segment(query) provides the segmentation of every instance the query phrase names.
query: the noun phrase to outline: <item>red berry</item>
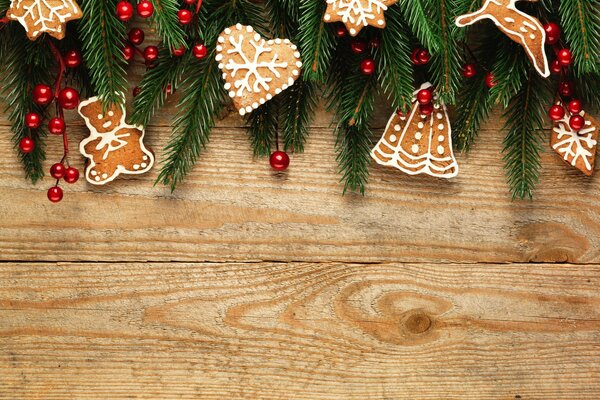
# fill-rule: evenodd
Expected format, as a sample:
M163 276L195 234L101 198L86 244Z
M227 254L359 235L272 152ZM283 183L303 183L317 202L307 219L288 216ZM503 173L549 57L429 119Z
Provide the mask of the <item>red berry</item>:
M146 47L143 52L145 61L148 62L153 62L157 60L158 59L159 51L157 46L152 45Z
M573 114L578 114L582 112L582 104L580 100L574 99L568 105L568 110Z
M137 12L142 18L146 18L150 17L153 13L154 11L154 7L152 3L148 0L141 0L137 5Z
M492 88L497 85L494 74L490 72L490 73L487 74L485 78L485 83L487 87L491 89Z
M558 24L552 22L545 25L544 24L544 29L546 33L546 44L550 45L554 45L558 43L560 39L561 35L561 30Z
M427 89L421 89L417 94L417 99L419 103L419 104L424 105L431 103L433 96L431 90Z
M360 54L364 53L367 49L367 44L364 40L358 39L353 39L351 45L351 49L354 54Z
M585 125L585 118L579 115L574 115L570 118L569 123L570 126L574 131L578 131L582 129Z
M428 116L432 114L434 110L434 107L432 103L427 103L429 104L421 105L419 106L420 112L421 115Z
M68 167L70 168L67 168L64 174L64 179L67 183L72 184L78 181L79 177L79 170L73 167Z
M180 24L185 25L190 24L192 20L192 13L190 10L184 9L180 9L182 10L179 10L177 15Z
M123 22L126 22L130 20L133 16L133 8L132 4L128 1L120 1L117 3L116 10L116 14L119 20Z
M562 67L559 61L560 60L553 60L550 66L550 69L553 74L560 74L562 71Z
M69 109L75 109L79 104L79 95L78 91L74 89L69 87L65 87L59 92L58 99L59 104L62 108Z
M464 77L470 79L476 76L477 72L477 70L476 65L471 63L472 64L466 64L463 68L463 69L462 73Z
M61 188L57 186L55 186L48 189L47 196L50 201L54 203L57 203L61 201L63 197L63 192Z
M415 65L421 65L420 61L418 57L418 53L419 53L421 49L417 48L413 50L411 54L411 62Z
M133 28L129 31L128 35L129 41L133 44L137 46L141 45L145 39L145 35L143 30L139 28Z
M276 151L271 154L270 159L270 163L271 167L275 170L280 171L286 170L289 166L290 162L290 159L287 153L280 151Z
M200 60L204 59L207 55L208 54L208 50L206 46L204 44L200 43L201 44L197 44L192 48L192 52L194 56L194 57Z
M550 109L548 113L549 116L552 121L557 121L561 120L564 116L565 115L565 111L563 107L559 105L555 105L550 108Z
M558 51L557 58L561 66L568 66L572 64L573 59L571 51L568 49L562 49Z
M125 61L128 62L132 60L135 54L135 51L132 45L126 44L123 48L122 53L123 51L123 56Z
M369 42L369 46L372 48L379 48L381 44L380 39L377 37L373 37Z
M70 50L65 54L64 59L65 65L69 68L76 68L81 64L82 60L81 54L76 50Z
M35 142L29 137L25 137L21 139L19 143L19 147L22 153L27 154L31 153L35 148Z
M164 94L170 95L174 93L176 91L173 88L171 83L168 83L167 86L164 91L166 93Z
M192 5L196 3L197 3L198 0L184 0L184 3L188 5Z
M48 124L48 129L50 133L56 135L63 135L66 129L66 124L64 120L64 119L56 117L51 119Z
M425 65L430 62L431 57L429 52L425 49L421 49L417 52L416 57L419 63L419 65Z
M135 88L134 86L133 92L133 96L136 97L141 93L141 88L137 86Z
M50 174L53 178L57 179L61 179L65 174L66 169L63 163L56 163L51 166L50 170Z
M185 53L185 46L182 45L181 47L172 49L172 55L178 57L180 57L184 55Z
M559 86L559 93L564 97L570 97L573 95L574 91L574 86L573 82L567 81L563 82L561 82Z
M51 87L47 85L43 84L36 84L33 90L33 95L32 95L34 103L41 106L46 106L51 103L53 99L53 95Z
M336 37L341 38L345 37L348 33L348 32L345 26L341 24L337 24L334 31Z
M34 129L38 129L41 124L41 119L40 115L34 112L31 112L25 115L25 125L27 128Z
M376 68L376 64L374 60L369 58L367 58L362 61L360 65L360 69L363 75L371 75L375 72Z

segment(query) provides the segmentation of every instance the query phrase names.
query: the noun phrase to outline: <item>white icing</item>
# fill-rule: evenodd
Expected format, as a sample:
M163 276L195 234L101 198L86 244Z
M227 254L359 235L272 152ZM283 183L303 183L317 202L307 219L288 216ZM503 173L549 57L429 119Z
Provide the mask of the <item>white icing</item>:
M415 154L419 152L419 146L417 144L413 144L411 149L414 154L415 152Z
M593 139L594 133L598 128L586 124L589 127L583 129L578 132L571 130L569 122L569 117L565 116L562 120L558 121L553 130L557 136L558 142L552 147L556 152L562 156L565 161L570 162L572 166L576 166L579 160L582 160L587 171L592 171L593 167L591 163L595 153L598 142Z
M390 136L390 141L392 142L396 142L397 140L397 136L393 134L391 135Z
M401 131L402 127L398 124L397 123L394 127L394 130L397 132Z
M416 132L414 136L416 140L421 140L422 136L422 133L420 132Z
M327 0L328 8L323 20L327 22L332 20L332 14L336 16L335 21L343 21L352 36L356 36L362 28L370 25L380 27L385 27L385 20L382 15L387 9L389 4L395 3L397 1L383 0Z
M8 19L15 20L19 22L25 29L31 39L35 39L43 33L47 33L58 39L64 38L64 24L72 20L81 18L82 13L77 3L73 0L31 0L27 1L19 0L12 0L7 15ZM57 21L59 25L55 25Z

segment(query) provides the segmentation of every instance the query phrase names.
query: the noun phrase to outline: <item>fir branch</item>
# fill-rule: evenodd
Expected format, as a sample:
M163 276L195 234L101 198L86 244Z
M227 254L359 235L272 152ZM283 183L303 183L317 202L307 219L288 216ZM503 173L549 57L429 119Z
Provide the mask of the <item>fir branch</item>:
M300 3L300 28L298 38L299 46L303 52L304 76L307 81L322 82L326 79L326 75L330 66L336 44L334 35L330 27L323 21L323 17L326 7L326 2L322 0L302 0Z
M155 10L151 18L151 22L156 28L157 33L162 40L166 48L170 50L176 49L185 44L184 32L178 19L177 15L180 1L176 0L151 0Z
M163 48L160 50L157 65L146 72L139 86L141 92L134 98L134 110L131 116L132 123L146 126L156 111L163 106L167 96L166 89L170 84L173 90L178 88L181 78L185 72L186 66L197 61L189 51L183 57L172 57L169 50Z
M92 83L97 93L107 104L124 102L124 97L120 94L126 91L127 83L125 68L125 63L122 53L122 46L126 36L125 26L115 15L116 0L87 0L81 4L83 15L79 25L80 38L81 38L85 63L89 69Z
M441 46L438 31L432 24L431 18L423 3L427 0L400 0L397 4L402 13L404 18L420 42L430 51L437 52ZM386 18L388 18L388 14L386 14Z
M265 0L265 6L270 20L273 27L275 36L285 38L293 39L297 35L299 26L298 22L299 16L299 2L294 0Z
M543 149L544 135L543 129L546 118L546 107L552 101L548 83L531 67L521 88L508 108L505 113L506 123L504 128L507 132L504 144L505 159L508 181L514 198L533 198L533 191L539 179L540 161L540 153Z
M490 91L490 95L495 103L501 104L504 108L508 107L511 100L520 89L527 74L530 63L526 55L519 45L505 37L498 37L499 45L495 63L492 69L497 84Z
M396 5L388 9L386 16L387 20L387 25L381 34L381 43L379 48L375 53L375 57L378 67L379 80L383 90L391 101L394 108L406 111L410 108L414 89L413 68L409 55L410 53L410 46L409 37L400 12L400 6Z
M468 152L471 148L477 137L482 124L488 117L493 105L493 101L485 82L485 74L479 73L475 77L468 79L462 88L458 97L457 117L453 128L453 140L457 148L462 151Z
M574 57L574 69L578 75L590 73L600 73L600 0L561 0L559 9L561 17L561 25Z
M257 157L269 156L276 139L278 127L277 112L279 104L279 95L271 100L262 105L251 113L248 117L248 132L251 138L254 155Z
M600 113L600 74L585 74L583 75L573 77L578 96L583 100L586 106L586 111Z
M309 133L309 128L314 116L317 105L316 90L316 85L312 82L307 82L301 76L295 84L281 94L280 119L281 117L281 132L285 151L298 152L300 153L304 151L304 145Z

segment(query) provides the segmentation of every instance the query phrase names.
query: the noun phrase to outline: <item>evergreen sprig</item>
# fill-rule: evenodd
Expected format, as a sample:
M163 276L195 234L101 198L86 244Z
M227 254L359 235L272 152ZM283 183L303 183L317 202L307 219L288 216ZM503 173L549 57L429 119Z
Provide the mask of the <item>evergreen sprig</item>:
M323 21L323 15L326 9L326 3L322 0L304 0L300 2L300 28L298 39L300 47L303 51L304 76L306 80L320 83L325 82L335 50L336 40L330 25Z
M524 54L522 48L517 44L503 35L497 39L499 44L497 50L496 61L492 69L496 84L490 91L490 95L495 103L499 103L506 109L511 100L521 88L524 78L527 74L530 62Z
M317 88L315 83L306 81L301 76L293 86L282 93L279 110L280 114L280 129L284 150L299 153L304 152L304 146L310 131L310 125L313 120L317 104Z
M163 41L164 46L169 50L176 49L185 44L184 32L178 19L177 15L180 5L180 0L151 0L155 10L151 17L151 22L154 25L159 36Z
M250 136L255 156L260 157L269 156L276 140L279 125L278 121L279 95L268 102L262 105L251 113L248 117L248 132Z
M561 17L561 25L574 57L574 64L577 75L594 73L596 74L600 73L600 0L561 0L559 9Z
M453 142L459 150L467 152L470 150L476 139L483 123L488 117L492 108L493 103L492 98L489 94L489 90L485 81L485 74L479 73L474 77L466 81L459 94L457 103L461 105L456 110L457 114L453 129Z
M427 8L427 0L400 0L397 4L397 6L401 11L404 18L420 42L430 51L437 52L441 45L441 40L439 36L439 30L434 27L430 18L429 17L429 12ZM388 18L390 14L386 14L386 18Z

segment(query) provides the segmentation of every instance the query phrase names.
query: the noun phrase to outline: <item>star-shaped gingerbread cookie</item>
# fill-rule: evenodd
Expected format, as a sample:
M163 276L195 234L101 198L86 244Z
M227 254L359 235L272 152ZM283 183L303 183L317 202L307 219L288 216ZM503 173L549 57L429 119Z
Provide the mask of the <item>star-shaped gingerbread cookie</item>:
M6 17L10 20L18 21L25 28L27 35L30 40L35 40L45 32L59 40L64 38L66 31L66 22L77 19L82 18L82 12L77 3L73 0L11 0L10 7L7 12Z
M365 27L369 25L379 28L384 28L386 25L384 14L388 7L396 3L399 0L326 0L327 4L327 8L324 17L324 22L343 22L351 35L356 36Z

